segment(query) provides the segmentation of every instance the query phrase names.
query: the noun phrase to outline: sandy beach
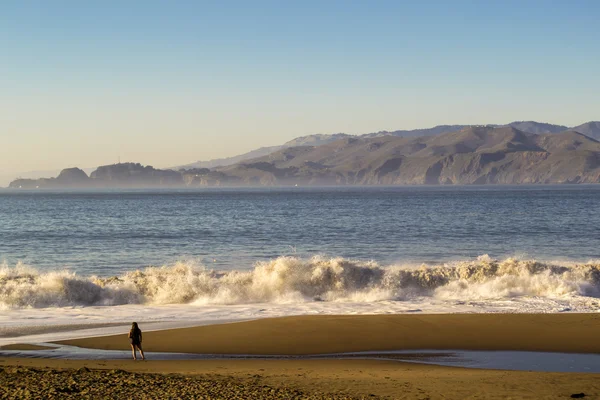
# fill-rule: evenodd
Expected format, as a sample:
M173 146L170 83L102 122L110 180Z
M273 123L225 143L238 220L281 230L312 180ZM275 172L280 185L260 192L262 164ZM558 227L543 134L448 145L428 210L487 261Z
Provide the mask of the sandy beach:
M116 360L77 360L3 357L0 362L4 369L0 376L3 386L32 388L31 382L39 382L38 388L60 386L63 381L70 384L60 395L92 393L101 386L109 393L112 388L123 393L141 393L133 386L122 383L134 380L141 387L158 387L170 396L182 388L180 380L192 380L193 384L186 383L185 387L209 398L398 398L460 399L465 398L549 398L570 398L571 394L585 393L587 398L600 398L600 381L597 374L488 370L447 367L384 360L362 359L237 359L150 361ZM420 349L513 350L589 353L600 353L600 316L593 314L433 314L427 315L303 316L260 320L144 333L145 351L219 354L290 355L326 354L345 352ZM71 340L61 344L98 349L128 350L126 332L122 335ZM143 392L146 398L158 398L157 392ZM30 345L24 347L13 345L11 349L35 349ZM206 388L222 388L209 393ZM10 393L4 392L3 397L10 397Z
M305 355L349 352L421 349L506 350L600 353L600 315L592 314L431 314L415 315L403 314L398 315L310 316L299 316L258 320L235 323L150 332L144 333L144 346L150 351L215 354ZM127 350L129 346L123 335L110 336L64 341L60 343L81 347L112 350Z

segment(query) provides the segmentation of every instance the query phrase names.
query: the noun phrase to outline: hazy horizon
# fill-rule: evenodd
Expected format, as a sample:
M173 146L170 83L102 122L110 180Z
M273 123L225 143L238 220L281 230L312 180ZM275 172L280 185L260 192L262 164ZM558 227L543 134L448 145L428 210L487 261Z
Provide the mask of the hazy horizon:
M126 160L166 168L198 161L237 155L264 146L277 145L299 136L321 133L359 134L384 130L425 128L443 124L485 124L529 120L571 126L598 119L600 81L597 77L599 32L595 20L600 4L592 1L579 1L550 6L541 1L495 3L437 2L416 5L382 1L375 4L322 3L308 2L298 5L268 2L221 5L192 2L72 3L6 2L0 5L0 40L3 56L0 72L5 80L0 97L0 149L0 186L28 171L54 171L69 167L91 168Z

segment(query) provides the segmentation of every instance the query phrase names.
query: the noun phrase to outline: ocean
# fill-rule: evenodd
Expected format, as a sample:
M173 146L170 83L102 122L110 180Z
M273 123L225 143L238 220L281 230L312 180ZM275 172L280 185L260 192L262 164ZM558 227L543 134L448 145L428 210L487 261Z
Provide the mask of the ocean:
M9 337L47 325L103 324L131 321L184 324L289 315L418 312L591 312L600 311L600 186L485 186L282 188L179 190L75 191L0 191L0 336Z

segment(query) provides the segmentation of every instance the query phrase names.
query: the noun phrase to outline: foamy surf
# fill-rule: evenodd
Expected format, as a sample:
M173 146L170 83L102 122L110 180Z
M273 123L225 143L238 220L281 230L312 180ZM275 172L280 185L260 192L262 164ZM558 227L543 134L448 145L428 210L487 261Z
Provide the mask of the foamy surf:
M436 265L406 266L401 265L381 266L374 262L364 262L340 258L329 258L317 256L309 259L282 257L259 263L250 271L216 271L189 263L180 262L169 266L147 268L112 277L81 276L69 271L40 271L22 264L11 266L5 265L0 268L0 309L7 310L76 307L101 307L131 305L159 306L163 305L222 306L265 304L315 307L343 308L343 304L397 304L401 306L411 305L410 309L421 309L428 304L458 304L466 302L492 303L531 302L565 305L565 309L584 311L597 310L600 306L600 263L591 261L587 263L565 265L513 258L498 260L485 256L472 260Z

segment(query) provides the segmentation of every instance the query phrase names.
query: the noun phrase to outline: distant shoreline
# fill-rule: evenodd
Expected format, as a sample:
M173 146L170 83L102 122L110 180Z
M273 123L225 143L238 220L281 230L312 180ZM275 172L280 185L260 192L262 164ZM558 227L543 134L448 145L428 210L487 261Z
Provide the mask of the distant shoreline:
M41 188L24 188L0 187L0 190L17 193L19 192L30 193L40 192L53 193L88 192L165 191L177 191L194 192L228 190L258 190L271 191L280 189L287 190L295 190L314 189L325 190L330 189L334 190L347 189L376 189L385 188L392 189L413 188L442 189L463 188L467 189L488 188L513 188L517 189L538 188L549 188L553 187L560 188L583 188L588 187L593 188L600 187L600 182L595 183L533 183L511 184L489 183L491 184L407 184L389 185L385 184L369 185L360 184L352 185L276 185L269 186L255 185L233 185L189 187L190 186L141 186L127 187L123 186L107 187L63 187Z

